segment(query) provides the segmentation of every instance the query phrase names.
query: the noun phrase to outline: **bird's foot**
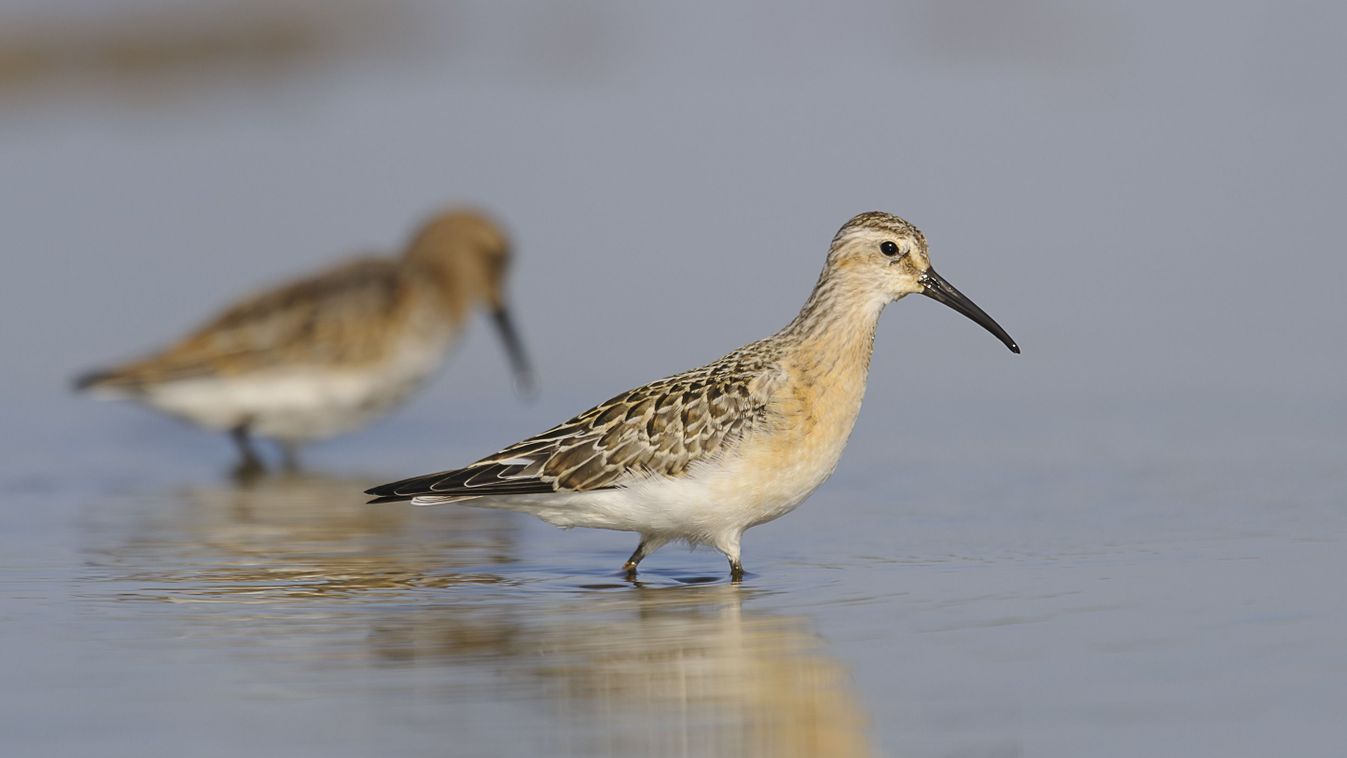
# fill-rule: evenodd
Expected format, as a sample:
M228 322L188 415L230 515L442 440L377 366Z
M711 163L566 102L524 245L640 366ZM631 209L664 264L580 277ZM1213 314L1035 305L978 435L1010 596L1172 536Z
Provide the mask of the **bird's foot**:
M732 583L741 583L744 577L744 570L740 561L730 560L730 579Z
M266 474L266 466L258 457L244 457L230 471L230 477L240 484L246 484L254 482Z
M625 579L631 582L635 582L637 578L637 562L629 561L624 564L623 568Z

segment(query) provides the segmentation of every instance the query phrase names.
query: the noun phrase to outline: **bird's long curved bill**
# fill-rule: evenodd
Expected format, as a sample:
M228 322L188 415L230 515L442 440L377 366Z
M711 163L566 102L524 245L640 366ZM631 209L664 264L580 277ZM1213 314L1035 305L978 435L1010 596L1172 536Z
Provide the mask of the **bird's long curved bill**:
M509 312L505 306L501 305L492 311L492 316L508 355L516 378L516 389L526 397L533 395L535 389L533 371Z
M919 280L923 287L922 294L948 306L980 325L999 339L1013 352L1017 354L1021 352L1017 344L999 324L967 297L942 277L932 267Z

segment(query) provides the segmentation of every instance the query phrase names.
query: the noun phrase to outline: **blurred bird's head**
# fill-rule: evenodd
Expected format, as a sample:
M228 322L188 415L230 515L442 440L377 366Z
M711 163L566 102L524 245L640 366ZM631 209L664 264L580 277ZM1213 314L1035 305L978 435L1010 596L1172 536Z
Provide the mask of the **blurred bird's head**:
M469 309L480 303L488 310L501 335L515 370L517 385L524 395L533 392L531 370L507 307L505 289L511 257L510 243L503 230L487 216L479 212L461 209L444 212L429 219L413 236L406 249L405 260L415 276L423 277L439 291L446 308L455 319L465 318Z
M500 308L504 302L504 288L510 262L510 248L508 240L502 229L484 214L468 210L453 210L434 216L419 228L409 243L405 255L408 263L421 268L448 297L456 308L465 309L481 301L490 309Z

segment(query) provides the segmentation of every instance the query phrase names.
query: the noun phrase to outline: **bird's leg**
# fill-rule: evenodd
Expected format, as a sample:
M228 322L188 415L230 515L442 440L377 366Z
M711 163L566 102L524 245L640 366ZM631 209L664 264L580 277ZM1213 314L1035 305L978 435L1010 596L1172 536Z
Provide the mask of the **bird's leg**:
M664 544L666 540L660 539L646 535L642 535L641 541L623 566L628 581L636 579L638 564L646 557Z
M726 556L730 565L730 581L737 583L742 581L744 573L740 558L740 539L742 532L736 532L722 535L715 543L716 548Z
M744 575L744 570L740 561L736 559L730 559L730 576L731 582L736 583L742 582Z
M233 472L239 477L246 477L255 475L265 470L262 460L258 455L252 444L247 424L243 423L230 430L230 435L240 454L240 461Z

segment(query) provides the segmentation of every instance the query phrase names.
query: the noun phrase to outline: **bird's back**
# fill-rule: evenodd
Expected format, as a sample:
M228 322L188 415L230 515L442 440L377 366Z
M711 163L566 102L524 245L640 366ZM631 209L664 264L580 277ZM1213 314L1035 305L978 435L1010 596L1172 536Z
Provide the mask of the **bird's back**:
M335 367L357 365L381 359L391 348L387 333L411 315L406 283L395 261L365 257L345 263L319 273L243 299L161 352L105 370L93 372L76 380L78 389L108 389L134 392L155 385L194 378L237 376L281 366Z
M649 476L682 477L693 467L720 458L735 448L750 430L764 422L778 358L770 341L765 340L733 352L716 362L624 392L566 421L463 468L404 480L368 490L379 502L415 500L419 503L442 502L480 497L596 491L615 488Z
M358 427L404 400L440 365L460 323L449 318L434 292L394 261L363 258L243 300L160 353L79 379L76 387L116 395L128 395L155 408L207 428L240 430L293 443L321 439Z

